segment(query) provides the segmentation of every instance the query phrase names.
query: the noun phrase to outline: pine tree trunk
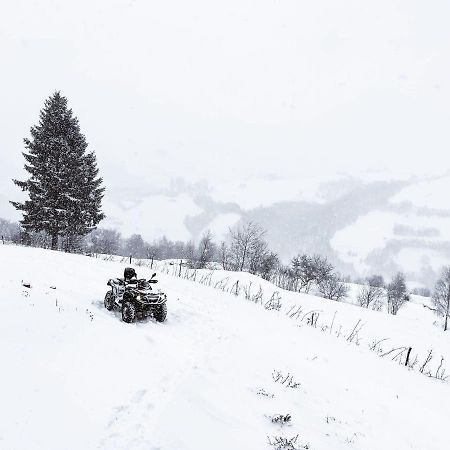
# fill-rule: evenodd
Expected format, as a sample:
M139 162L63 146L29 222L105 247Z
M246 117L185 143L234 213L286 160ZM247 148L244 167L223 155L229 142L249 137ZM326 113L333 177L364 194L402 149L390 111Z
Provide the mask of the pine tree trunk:
M58 234L52 234L51 249L53 250L57 250L58 240Z

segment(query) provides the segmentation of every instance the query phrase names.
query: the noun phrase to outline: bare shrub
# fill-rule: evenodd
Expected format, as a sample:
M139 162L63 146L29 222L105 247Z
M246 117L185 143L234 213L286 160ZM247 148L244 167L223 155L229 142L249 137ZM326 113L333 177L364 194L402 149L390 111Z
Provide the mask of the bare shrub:
M399 310L409 298L407 295L407 290L405 280L403 273L399 272L393 278L387 287L387 298L388 312L391 314L396 315Z
M275 450L290 450L309 449L309 445L307 444L302 445L297 443L298 435L297 435L289 439L282 436L273 436L272 438L268 437L268 441L269 445L273 446Z
M341 277L337 274L333 274L321 280L318 284L318 290L321 295L325 298L332 300L339 301L347 297L348 291L348 286L342 281Z
M295 287L295 290L308 293L314 283L319 284L331 275L334 267L329 263L327 259L318 255L311 256L304 254L294 257L291 263L291 270L290 274L293 279Z
M282 306L281 301L281 297L278 291L275 291L272 295L270 299L264 304L265 309L270 310L274 310L278 311L280 310Z
M365 279L364 285L360 289L357 295L357 301L360 306L367 308L371 307L373 309L377 310L381 309L382 300L385 294L384 281L382 277L376 275Z
M273 371L272 376L274 382L279 383L289 388L299 388L301 384L301 383L294 381L293 375L289 374L291 373L284 374L280 371Z
M263 256L260 262L257 273L265 280L271 280L277 269L280 263L277 254L273 252L269 251Z
M289 414L276 414L272 416L268 416L272 423L273 423L281 425L281 426L289 424L291 420L291 415Z
M212 261L217 251L216 246L213 241L213 237L211 232L208 229L203 235L199 243L197 253L195 256L195 261L193 262L193 266L199 269L203 269L207 267L208 263Z

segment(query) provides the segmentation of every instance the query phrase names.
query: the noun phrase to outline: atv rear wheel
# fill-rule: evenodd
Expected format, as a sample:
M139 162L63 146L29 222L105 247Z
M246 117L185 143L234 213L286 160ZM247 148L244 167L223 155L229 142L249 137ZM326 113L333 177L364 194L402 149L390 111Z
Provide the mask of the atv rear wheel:
M166 303L164 303L153 308L153 315L156 321L159 322L163 322L166 320L167 312L167 307Z
M108 311L112 311L114 308L114 300L111 291L108 291L105 296L104 303L105 307Z
M122 311L122 320L127 323L131 323L135 321L136 317L136 308L134 304L130 302L126 302L123 304Z

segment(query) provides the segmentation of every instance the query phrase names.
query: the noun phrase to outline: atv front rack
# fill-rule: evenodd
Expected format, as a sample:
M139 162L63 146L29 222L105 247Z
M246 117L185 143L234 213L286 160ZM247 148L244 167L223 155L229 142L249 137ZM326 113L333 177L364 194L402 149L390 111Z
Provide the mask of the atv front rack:
M157 294L149 294L142 296L138 301L141 303L151 305L160 305L166 303L167 299L166 295L164 293L163 295Z

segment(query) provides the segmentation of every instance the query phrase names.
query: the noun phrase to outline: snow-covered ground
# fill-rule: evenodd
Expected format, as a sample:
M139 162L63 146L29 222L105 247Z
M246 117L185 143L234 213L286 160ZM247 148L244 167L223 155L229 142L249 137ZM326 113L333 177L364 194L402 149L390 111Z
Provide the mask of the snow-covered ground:
M368 349L372 339L390 339L382 344L385 351L398 346L411 346L422 362L423 352L433 348L436 362L450 356L450 338L437 325L430 311L422 306L424 299L416 298L396 317L310 296L279 291L283 306L280 311L270 311L239 296L213 288L221 278L231 285L239 279L240 285L262 290L267 300L276 287L246 274L214 272L215 282L205 285L158 271L159 285L168 295L168 321L162 325L150 320L130 325L121 322L119 315L105 310L103 303L107 279L122 274L124 263L43 250L4 245L0 247L1 287L0 313L3 318L0 327L0 342L2 361L0 391L0 449L137 449L192 450L269 449L277 436L290 439L298 435L295 448L326 449L443 449L449 447L445 431L450 414L449 384L406 368ZM277 414L291 414L291 421L282 427L269 419ZM313 310L319 312L317 328L308 324L308 314ZM347 339L359 319L364 326L356 338ZM292 377L290 388L276 376L277 372ZM292 307L302 307L297 319L286 316ZM147 277L152 273L148 267L137 267L138 275ZM22 282L31 283L31 288L22 287Z

